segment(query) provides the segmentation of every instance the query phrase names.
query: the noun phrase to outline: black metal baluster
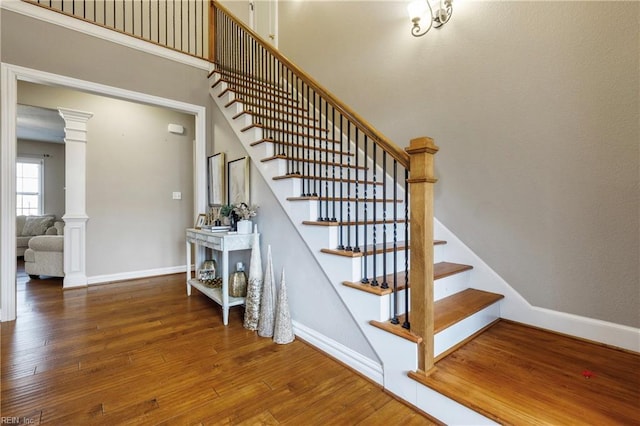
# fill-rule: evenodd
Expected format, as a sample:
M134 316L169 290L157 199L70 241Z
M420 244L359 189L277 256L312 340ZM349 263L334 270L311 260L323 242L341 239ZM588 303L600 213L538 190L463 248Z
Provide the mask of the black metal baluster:
M359 128L355 126L355 138L354 145L355 161L354 170L355 192L354 196L355 200L354 202L355 220L355 225L354 230L355 236L354 241L353 252L360 253L359 234L359 191L358 165L359 163ZM366 252L366 246L365 249Z
M410 329L409 313L409 241L409 200L408 198L409 190L408 186L409 172L406 168L405 171L404 189L405 195L405 209L404 213L405 225L405 245L404 249L405 261L405 287L404 291L405 313L405 320L403 323L402 327L406 329Z
M387 153L383 151L382 158L382 163L383 169L382 173L383 187L383 196L382 194L383 202L383 252L385 253L382 260L383 274L383 281L381 285L381 289L388 289L389 287L387 280L387 259L388 257L387 248L387 185L386 181L387 175L386 161L387 159Z
M367 189L368 183L367 184L368 176L368 169L367 165L368 159L368 137L365 133L364 138L364 156L363 160L364 174L364 179L363 208L364 206L363 218L364 252L363 257L364 273L361 282L365 284L370 282L367 275L367 265L368 261L367 248L367 219L367 201L366 201L368 193ZM374 244L373 249L373 257L375 260L376 254L376 248ZM375 273L374 276L375 279Z
M191 53L190 43L191 39L191 26L190 28L191 23L190 21L191 19L190 4L189 0L185 0L187 1L187 51ZM183 33L184 35L184 30Z
M343 116L340 112L339 128L340 132L340 155L339 184L340 192L339 190L340 207L339 214L340 212L339 229L339 241L338 250L344 250L345 248L343 236L344 211L343 188L343 175L344 167L342 166L344 163L344 152L343 143L344 139L343 124ZM334 197L335 195L335 189L334 191Z
M173 24L172 39L173 39L172 46L173 47L175 48L175 44L176 44L175 40L176 22L176 15L175 0L173 0L172 17Z
M349 182L351 179L351 122L347 120L347 142L348 146L347 169L347 177L346 181L347 183L347 222L350 222L351 214L350 210L351 204L351 186ZM351 245L351 229L349 225L346 225L347 235L347 245L345 248L346 251L353 251L353 247ZM341 226L345 226L343 221ZM343 183L340 185L344 185L344 181Z
M332 216L330 220L332 222L337 222L336 213L336 143L333 143L334 148L332 156L332 189L331 193L332 203ZM338 140L335 134L336 125L335 120L335 109L332 105L332 118L331 120L332 138L336 142ZM340 140L340 151L342 147L341 141Z
M377 213L377 181L376 177L377 173L377 151L376 153L377 144L373 142L372 147L373 150L372 155L372 187L373 195L372 199L373 203L373 223L372 227L373 233L372 237L373 241L373 246L376 247L377 243L377 222L376 224L378 218ZM377 256L373 256L372 262L373 270L371 286L378 286L379 284L377 280ZM385 250L383 250L382 255L383 259L386 254Z
M391 321L394 324L399 324L398 313L398 285L397 256L397 208L394 204L393 215L393 297L393 315ZM397 201L397 160L394 159L393 164L393 199Z
M325 154L325 189L324 193L325 203L325 215L323 220L327 222L330 221L329 212L329 170L330 166L329 155L329 150ZM328 103L325 99L324 103L325 107L324 120L325 125L324 128L325 145L328 150L330 146L332 151L334 151L334 144L329 139L328 112Z
M309 161L305 161L304 166L303 166L305 170L304 175L308 177L302 180L303 187L303 195L309 197L311 196L311 185L308 176L310 176L311 170L311 165ZM305 141L305 160L310 160L311 152L310 148L311 146L311 138L306 136ZM306 93L306 114L311 118L310 111L310 87L305 83ZM306 192L304 192L305 186L306 184Z
M317 165L318 167L317 158L318 151L317 140L315 137L316 132L314 129L313 134L314 138L312 139L313 153L313 172L312 174L313 178L312 183L313 181L313 189L312 196L318 197L317 185L320 183L317 180ZM314 127L317 122L316 114L317 112L317 93L313 89L313 104L312 102L313 111Z

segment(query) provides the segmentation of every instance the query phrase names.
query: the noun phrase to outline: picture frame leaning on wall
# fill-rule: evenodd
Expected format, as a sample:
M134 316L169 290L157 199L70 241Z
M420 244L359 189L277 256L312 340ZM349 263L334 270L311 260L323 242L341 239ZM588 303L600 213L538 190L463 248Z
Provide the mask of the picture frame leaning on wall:
M239 203L243 203L250 204L250 192L249 159L247 156L228 162L227 167L227 203L235 205Z
M218 207L225 204L225 197L226 193L225 188L225 153L218 153L208 157L208 202L210 207Z

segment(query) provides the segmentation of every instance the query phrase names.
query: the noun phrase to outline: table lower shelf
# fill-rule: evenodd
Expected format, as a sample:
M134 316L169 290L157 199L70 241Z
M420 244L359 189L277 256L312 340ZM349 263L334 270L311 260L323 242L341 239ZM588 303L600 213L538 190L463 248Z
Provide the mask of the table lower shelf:
M222 306L223 305L222 292L222 288L211 288L206 286L196 279L188 279L188 284L197 289L202 293L217 303ZM245 297L235 297L229 296L228 305L229 307L234 306L241 305L245 304Z

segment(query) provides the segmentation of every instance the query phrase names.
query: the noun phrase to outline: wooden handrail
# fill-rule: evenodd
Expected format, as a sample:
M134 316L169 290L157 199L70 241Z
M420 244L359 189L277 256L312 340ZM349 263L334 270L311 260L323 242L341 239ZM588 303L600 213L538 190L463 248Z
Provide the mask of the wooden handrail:
M409 156L405 151L390 140L368 122L320 84L308 74L291 61L266 41L258 34L239 20L225 7L215 0L210 0L211 9L216 8L221 10L237 25L259 42L267 51L290 69L311 88L322 97L346 118L358 126L369 137L379 146L395 159L405 168L409 170L410 166ZM214 33L213 28L210 33ZM215 57L210 59L214 61Z

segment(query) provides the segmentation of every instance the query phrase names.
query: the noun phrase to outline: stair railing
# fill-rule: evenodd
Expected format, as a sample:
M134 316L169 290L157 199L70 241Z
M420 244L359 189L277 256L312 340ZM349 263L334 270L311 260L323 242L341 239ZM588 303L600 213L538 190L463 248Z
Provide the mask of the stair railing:
M209 40L207 1L179 0L38 0L21 0L24 2L38 6L91 23L189 55L204 59L208 58L207 44Z
M288 177L301 179L301 197L318 200L317 225L338 226L337 248L330 251L346 256L363 256L361 284L392 291L391 321L422 337L418 369L427 372L433 365L433 184L433 156L438 150L430 138L414 139L406 150L400 148L257 34L216 1L210 0L210 57L220 78L215 84L225 81L245 109L240 114L250 114L254 127L262 128L263 140L256 143L273 143L274 157L286 160ZM407 291L411 282L411 298Z

